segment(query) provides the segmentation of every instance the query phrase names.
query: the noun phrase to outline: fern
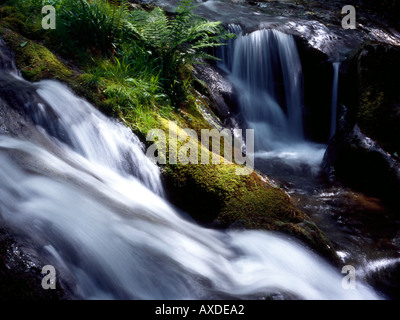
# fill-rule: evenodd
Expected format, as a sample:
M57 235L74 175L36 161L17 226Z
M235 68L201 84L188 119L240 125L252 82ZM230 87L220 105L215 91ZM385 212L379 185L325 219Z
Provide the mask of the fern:
M221 40L231 37L221 26L220 22L211 22L194 14L193 10L195 7L192 0L182 0L177 8L174 19L169 18L162 9L156 8L149 12L142 10L135 10L131 12L125 26L131 36L136 42L140 42L142 47L152 54L158 59L161 71L161 78L172 100L178 100L180 95L182 84L179 79L179 75L185 65L199 63L205 59L217 59L206 51L215 47L222 45Z
M173 63L182 66L183 61L192 63L196 62L195 58L199 55L205 55L198 50L215 47L221 45L221 38L224 39L228 37L219 22L210 22L193 14L192 0L184 0L178 7L175 19L168 19L165 12L160 8L156 8L149 12L142 10L136 10L131 12L129 21L126 22L126 28L131 32L132 37L139 41L142 41L142 45L155 52L161 57L168 57L175 56L177 60Z

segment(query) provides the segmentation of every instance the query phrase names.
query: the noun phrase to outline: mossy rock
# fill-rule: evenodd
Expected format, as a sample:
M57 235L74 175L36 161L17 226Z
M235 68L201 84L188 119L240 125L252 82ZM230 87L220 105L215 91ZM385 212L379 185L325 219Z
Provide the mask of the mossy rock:
M177 206L187 212L197 221L206 226L221 228L230 228L270 230L286 233L299 239L320 253L330 258L336 258L330 242L307 215L298 210L291 202L290 198L285 192L274 187L265 182L261 176L254 172L248 176L237 176L235 172L235 165L168 165L164 170L164 176L170 200Z
M14 54L17 67L20 71L23 78L34 82L46 79L56 79L66 84L79 95L84 97L107 113L112 114L112 107L105 102L106 98L102 94L101 88L93 81L93 76L89 74L82 72L74 66L70 66L46 47L37 41L31 40L10 29L2 27L0 23L0 35Z
M30 81L36 81L49 78L66 81L72 77L75 73L72 71L63 63L49 50L45 47L20 35L17 33L5 28L0 28L0 34L14 53L17 65L20 70L23 77Z
M387 204L397 208L397 196L400 191L400 166L398 161L392 157L375 142L363 134L359 127L355 126L352 131L343 133L336 134L329 144L324 160L324 165L327 171L333 168L337 178L353 189L363 192L367 195L380 198Z
M24 23L22 22L24 17L20 14L17 14L13 16L7 16L2 18L1 25L8 28L21 32L25 27Z
M218 156L210 152L210 163L201 165L200 159L197 164L165 164L162 169L169 198L173 204L187 212L197 221L205 226L224 228L260 229L277 231L292 235L329 258L336 257L329 241L307 215L303 213L294 206L289 196L275 185L269 178L249 168L231 162L225 163L224 158L220 158L220 164L212 164L211 159ZM181 129L175 124L161 118L161 129L165 132L172 132L177 131L179 136ZM199 143L197 147L199 156L205 147ZM167 150L167 159L169 149L168 145Z
M311 220L308 216L301 212L292 204L288 195L283 191L279 189L267 178L255 172L245 175L238 175L238 171L249 170L233 163L223 164L195 165L169 164L162 166L169 196L171 201L194 217L198 222L222 228L233 227L239 227L249 229L263 229L279 231L292 235L302 240L312 248L330 258L335 258L335 254L329 241ZM55 79L65 82L78 94L86 98L102 110L107 112L113 108L107 100L98 84L94 83L91 75L73 70L43 45L29 40L10 30L0 27L0 34L14 52L17 64L23 75L27 80L36 81L49 78ZM168 132L169 125L173 123L177 132L187 127L192 129L200 136L201 129L213 129L199 110L202 107L206 108L207 101L193 90L189 101L180 109L168 114L169 119L162 117L155 108L151 113L161 128ZM149 131L147 127L138 127L125 119L126 124L132 128L144 139ZM202 144L198 146L200 150L205 148ZM210 151L210 158L216 156ZM221 157L220 162L224 163L225 159Z

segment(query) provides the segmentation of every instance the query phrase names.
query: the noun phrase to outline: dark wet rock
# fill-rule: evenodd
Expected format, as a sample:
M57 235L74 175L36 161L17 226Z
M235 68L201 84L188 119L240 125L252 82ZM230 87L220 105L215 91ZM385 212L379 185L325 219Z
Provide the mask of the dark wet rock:
M214 102L211 106L216 115L224 122L231 117L238 111L238 107L236 99L235 90L233 84L226 79L226 75L222 70L211 64L201 64L195 66L195 77L204 83L204 88L210 97Z
M42 280L45 275L41 273L42 269L47 263L41 260L36 256L29 253L17 243L13 236L10 234L1 226L2 222L0 220L0 300L63 300L69 298L61 288L56 276L56 289L43 289L42 284Z
M14 236L8 231L9 229L4 221L0 217L0 300L58 300L67 298L65 287L58 282L56 284L56 290L44 290L40 284L44 276L41 273L42 267L48 264L48 261L44 261L40 258L42 254L35 251L30 250L19 243ZM15 137L25 138L38 143L49 147L52 145L50 141L46 140L34 124L29 118L24 116L22 112L6 103L0 96L0 135ZM1 97L5 93L0 91ZM14 161L19 161L17 156Z
M366 43L356 53L353 63L357 63L357 71L359 99L356 111L356 120L363 132L370 137L379 143L383 148L391 153L400 153L400 94L399 90L400 81L399 77L400 71L400 47L396 47L373 43Z
M400 0L385 0L381 1L367 0L358 1L361 5L368 8L370 12L374 13L376 18L384 22L389 25L391 25L398 30L400 30L400 19L399 21L400 13Z
M290 0L282 1L248 1L223 0L219 1L197 1L198 6L194 12L212 21L221 21L224 26L231 24L240 24L244 33L249 33L259 29L267 28L274 29L300 37L308 42L310 46L323 52L333 59L345 58L352 50L363 42L369 40L375 40L387 43L395 43L400 44L400 36L396 30L395 19L386 19L381 15L385 10L382 5L378 11L371 1L356 6L357 29L353 30L346 30L342 28L342 20L344 16L341 13L343 6L350 4L346 1L294 1ZM162 0L145 1L160 6L169 11L174 11L179 0L168 1Z
M49 263L41 259L42 254L30 249L19 241L15 235L10 233L9 229L6 223L2 218L0 212L0 300L54 300L67 299L67 294L64 287L57 279L56 290L46 290L42 288L41 283L44 276L41 272L43 267ZM12 137L17 137L35 142L48 148L57 153L55 146L41 134L31 118L25 113L27 104L24 104L22 99L30 92L34 92L34 86L28 83L17 81L15 77L0 71L0 135ZM2 62L6 62L1 65L6 71L13 71L17 74L14 63L6 59L5 53L8 51L3 48ZM0 46L5 45L0 38ZM15 161L19 160L17 155ZM9 56L11 59L11 54L9 51ZM23 87L17 87L18 84ZM25 95L22 93L25 89Z
M331 110L331 101L333 74L333 67L328 55L312 47L302 38L296 37L299 54L301 61L304 80L304 102L305 108L303 116L305 135L309 140L321 143L327 143L329 139Z
M398 78L400 71L400 47L386 45L374 42L367 42L355 50L351 58L342 65L345 75L342 79L340 91L341 113L337 134L330 142L324 160L324 166L327 171L334 172L337 177L364 191L379 195L385 198L391 198L400 192L400 167L398 154L400 149L400 94L398 90L400 82Z
M354 188L364 191L368 194L377 195L385 199L389 199L397 196L400 192L400 164L397 160L384 150L374 141L362 133L359 127L356 125L351 132L340 133L336 134L329 144L324 159L324 167L327 171Z
M3 70L9 72L13 72L17 73L18 72L15 64L14 57L11 51L7 46L5 42L1 39L0 40L0 70Z
M30 139L34 141L38 141L42 140L41 135L37 130L32 122L20 112L9 106L9 104L0 96L0 134L9 136L14 137L20 137Z
M400 282L400 258L392 259L392 261L382 261L385 265L381 267L376 267L367 277L367 279L372 286L378 291L382 292L386 297L390 297L390 299L396 300L400 299L400 294L398 289Z

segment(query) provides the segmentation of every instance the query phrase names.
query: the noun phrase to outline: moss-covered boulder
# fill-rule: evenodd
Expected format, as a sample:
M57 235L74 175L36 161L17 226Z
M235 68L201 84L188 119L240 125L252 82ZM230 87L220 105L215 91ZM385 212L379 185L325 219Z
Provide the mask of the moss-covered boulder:
M21 73L22 77L29 81L35 82L46 79L55 79L66 84L79 95L83 96L91 102L110 114L112 107L106 104L106 98L102 93L100 86L93 82L93 78L90 74L83 72L73 65L69 64L56 54L38 41L32 40L25 37L11 29L4 27L3 20L0 23L0 36L6 43L9 48L14 54L17 67Z
M24 37L17 33L5 28L0 28L0 35L7 43L10 49L14 52L16 61L22 75L26 79L30 81L37 81L41 79L51 78L65 81L71 78L75 73L72 71L49 50L45 47Z
M260 229L279 231L296 237L320 253L331 258L336 257L329 241L307 215L303 213L294 206L289 196L275 184L272 180L251 168L231 162L224 163L226 159L209 151L210 161L205 164L201 164L200 157L204 149L208 150L201 142L188 138L188 141L178 142L178 154L182 145L187 146L191 144L190 150L198 149L198 164L169 163L162 165L162 169L169 199L175 205L188 213L197 221L205 226L223 228ZM180 136L183 129L174 122L160 119L160 129L167 134L167 144L166 151L168 159L171 151L168 143L170 134ZM213 163L218 156L220 159Z
M163 170L169 197L173 203L187 212L198 221L208 226L223 228L260 229L279 231L293 236L304 242L312 248L330 258L335 257L329 241L307 215L298 210L293 204L287 194L270 184L266 178L254 172L247 176L237 176L235 172L235 165L213 165L182 165L168 166Z
M193 216L198 221L209 226L224 228L233 227L251 229L264 229L284 232L300 239L312 248L330 258L334 258L335 254L329 241L311 220L310 218L295 207L286 193L278 188L266 177L254 172L247 174L237 175L238 171L248 169L233 163L224 164L225 158L221 157L220 164L200 164L195 165L167 164L161 166L164 176L169 198L173 203ZM18 68L26 79L36 81L47 78L53 78L67 83L74 91L90 100L101 109L108 110L113 108L98 87L90 87L90 75L72 69L44 46L28 39L10 30L0 27L0 34L14 52ZM167 133L167 139L172 126L178 135L182 128L190 128L199 135L202 129L210 129L214 127L204 118L211 115L213 111L209 110L207 115L207 100L193 90L190 101L182 108L165 116L155 108L149 115L158 123L157 127ZM147 135L150 129L145 126L136 126L130 122L126 124L135 128L143 140ZM206 147L200 143L196 142L196 147L200 150ZM210 158L219 157L209 151ZM183 144L182 140L179 145Z

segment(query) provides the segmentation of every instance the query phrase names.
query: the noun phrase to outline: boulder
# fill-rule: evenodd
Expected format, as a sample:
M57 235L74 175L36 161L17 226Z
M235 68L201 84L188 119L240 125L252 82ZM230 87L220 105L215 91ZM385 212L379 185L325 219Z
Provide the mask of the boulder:
M346 74L341 83L340 98L342 105L342 111L341 118L336 135L330 142L324 158L324 169L331 173L335 173L336 177L365 192L388 199L396 197L400 192L400 139L400 93L398 89L400 85L400 81L398 77L400 73L400 47L371 42L367 42L360 46L343 66Z
M337 258L330 242L310 218L293 205L289 196L282 190L275 186L271 180L255 172L248 175L237 175L237 170L240 166L236 164L184 165L167 164L162 167L170 201L178 207L186 211L198 222L210 226L221 228L239 228L272 230L282 232L293 236L301 240L317 252L333 260ZM72 72L43 46L29 40L27 45L22 47L17 44L28 41L14 32L0 29L0 33L14 52L18 68L23 71L32 66L31 70L26 74L22 72L24 76L35 81L45 78L56 78L69 84L73 90L91 100L92 94L96 95L94 102L101 110L104 104L95 103L101 100L101 92L88 90L82 75ZM174 121L170 121L161 117L161 115L155 115L159 128L168 133L172 122L178 131L188 127L195 130L199 134L201 129L211 129L212 127L204 118L198 109L193 106L186 108L176 115ZM36 58L43 63L37 69L32 62ZM37 46L40 50L31 51L31 47ZM42 54L47 59L39 59ZM142 132L143 136L148 132Z
M210 106L215 114L216 114L226 127L228 127L233 116L238 113L238 102L236 98L235 89L232 83L227 80L227 75L219 68L215 65L210 63L211 64L201 64L195 65L193 73L198 80L201 87L199 91L203 91L206 96L210 97Z

